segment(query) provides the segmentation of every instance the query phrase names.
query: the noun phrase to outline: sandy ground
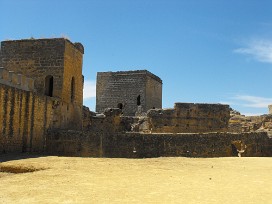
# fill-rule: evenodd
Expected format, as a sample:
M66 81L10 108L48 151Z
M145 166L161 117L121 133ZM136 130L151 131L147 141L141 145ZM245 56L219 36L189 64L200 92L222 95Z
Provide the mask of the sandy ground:
M50 156L44 157L11 160L0 163L0 168L4 171L18 172L30 170L35 172L23 173L16 173L0 172L0 203L187 203L236 203L234 204L243 203L272 203L272 158L176 158L132 159L79 158L69 157L57 157Z

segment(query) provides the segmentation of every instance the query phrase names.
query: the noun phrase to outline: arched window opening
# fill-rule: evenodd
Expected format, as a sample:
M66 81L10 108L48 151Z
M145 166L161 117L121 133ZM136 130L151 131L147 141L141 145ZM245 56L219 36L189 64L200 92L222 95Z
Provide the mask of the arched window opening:
M52 97L53 95L53 76L49 75L47 77L46 75L45 82L45 95L48 96Z
M123 108L123 104L121 103L120 102L117 106L118 108L122 110Z
M72 77L71 84L71 102L73 102L75 97L75 81L74 77Z
M138 95L137 100L137 105L140 106L141 104L141 99L140 95Z

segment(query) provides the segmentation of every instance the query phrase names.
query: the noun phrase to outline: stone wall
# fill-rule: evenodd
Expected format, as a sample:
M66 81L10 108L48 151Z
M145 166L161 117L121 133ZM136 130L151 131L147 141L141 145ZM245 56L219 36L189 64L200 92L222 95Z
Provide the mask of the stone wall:
M162 108L162 81L156 77L152 75L147 75L146 82L146 105L143 111L146 112L151 109L158 108Z
M64 59L65 40L60 38L61 39L45 39L33 40L29 39L21 40L9 41L5 41L1 42L2 60L2 64L4 68L10 71L13 71L19 74L22 74L28 77L35 79L35 87L39 93L45 93L45 77L51 75L54 79L54 85L53 96L57 96L60 97L62 92Z
M151 108L161 108L162 104L162 82L160 78L145 70L139 70L135 71L108 72L98 72L97 75L96 100L96 112L103 112L107 108L121 108L124 115L134 116L136 112L142 111L145 112Z
M93 112L89 111L89 109L85 108L84 107L83 116L83 130L98 133L107 133L123 132L125 129L125 125L121 122L123 122L121 118L121 109L115 108L109 108L105 109L103 113L97 114Z
M78 130L82 129L82 117L83 95L83 77L82 72L83 54L84 50L83 46L79 43L74 44L67 40L65 41L64 64L63 78L62 95L62 102L67 104L67 118L70 119L66 128L71 129L78 129Z
M186 133L209 132L223 132L227 131L228 127L228 123L230 116L230 111L228 105L214 104L205 104L183 103L176 103L174 109L153 109L148 111L147 115L149 123L149 128L152 133Z
M153 134L131 133L123 133L107 134L84 131L85 132L61 131L56 132L50 132L47 137L47 152L54 155L79 156L108 157L142 158L147 157L172 157L176 156L195 157L220 157L237 156L240 151L242 156L272 156L272 141L265 132L257 133L205 133L169 134Z
M41 152L45 150L46 142L45 136L48 130L63 129L72 129L76 126L70 122L74 120L74 106L70 104L60 101L59 98L44 96L31 91L27 91L3 84L0 83L0 153L7 152Z
M50 122L52 119L53 111L52 106L52 102L50 97L43 96L39 96L33 92L21 90L13 87L2 84L0 84L0 153L7 152L39 152L44 150L45 144L45 135L46 131L50 126Z
M62 90L62 100L67 103L72 102L82 107L83 101L83 80L82 71L83 55L82 55L84 50L83 46L79 43L74 44L69 41L65 41L64 63L64 65L63 78L64 78ZM71 89L72 77L74 81L74 86L73 95L75 96L71 96ZM80 45L82 46L80 50L79 51L78 47L76 47Z
M12 71L9 71L5 69L0 67L0 84L4 84L8 86L14 87L20 89L28 91L35 91L34 86L34 80L25 76L21 74L17 74Z

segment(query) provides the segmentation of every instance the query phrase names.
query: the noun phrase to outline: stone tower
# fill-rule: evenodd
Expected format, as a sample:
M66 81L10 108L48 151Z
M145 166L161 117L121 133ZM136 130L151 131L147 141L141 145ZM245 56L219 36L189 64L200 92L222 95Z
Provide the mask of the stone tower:
M84 49L83 45L79 43L73 43L66 39L62 38L54 38L52 39L30 39L6 41L1 42L1 65L8 71L24 75L27 77L34 79L34 86L37 93L42 95L46 95L56 101L60 101L56 104L61 107L58 122L79 130L82 126L83 85L82 64Z
M130 116L134 116L136 112L146 112L150 109L155 108L162 108L162 80L157 76L153 74L146 70L138 70L134 71L130 71L108 72L97 72L96 98L96 112L103 112L105 108L118 108L122 109L124 115Z
M64 101L67 102L73 101L78 104L82 104L83 97L83 93L82 89L83 85L82 70L82 61L84 50L83 46L79 43L72 43L68 40L63 38L57 38L53 39L32 39L8 41L4 41L1 43L2 65L5 69L21 74L31 78L35 79L35 88L38 93L43 93L51 97L58 97Z

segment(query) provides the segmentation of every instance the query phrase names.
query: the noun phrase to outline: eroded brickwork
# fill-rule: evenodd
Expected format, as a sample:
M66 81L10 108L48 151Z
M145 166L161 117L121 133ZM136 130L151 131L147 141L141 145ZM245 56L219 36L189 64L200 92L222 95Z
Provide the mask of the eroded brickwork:
M183 103L176 103L174 109L153 109L148 111L147 115L149 123L149 128L151 132L158 133L186 133L209 132L222 132L227 131L228 127L228 123L230 116L230 110L228 105L216 104L205 104Z
M98 72L97 75L96 100L96 112L103 112L107 108L118 108L122 109L124 115L134 116L137 112L145 112L152 108L162 108L162 82L160 78L145 70L139 70L137 71L132 71L110 72Z

